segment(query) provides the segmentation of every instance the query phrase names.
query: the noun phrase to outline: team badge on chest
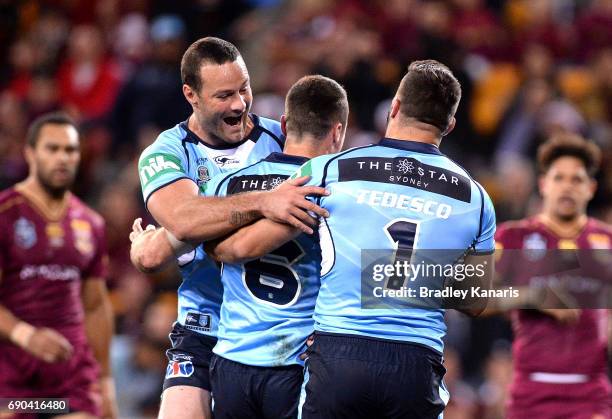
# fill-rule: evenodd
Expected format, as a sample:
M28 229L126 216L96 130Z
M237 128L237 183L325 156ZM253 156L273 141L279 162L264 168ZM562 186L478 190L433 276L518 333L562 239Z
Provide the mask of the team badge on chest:
M85 255L89 255L93 253L94 247L93 239L92 230L91 224L87 221L78 219L71 220L71 226L74 238L74 244L76 249L81 253Z
M35 226L33 222L21 216L14 224L14 233L15 241L16 245L24 249L29 249L35 245L37 241L37 235Z

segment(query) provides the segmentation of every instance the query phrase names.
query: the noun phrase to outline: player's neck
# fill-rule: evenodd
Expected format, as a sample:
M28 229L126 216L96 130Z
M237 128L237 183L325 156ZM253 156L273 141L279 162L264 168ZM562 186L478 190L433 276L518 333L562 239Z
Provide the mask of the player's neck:
M58 219L64 211L70 192L67 190L62 194L58 196L53 195L47 191L33 175L31 175L20 183L16 185L16 189L30 200L34 204L42 210L49 219Z
M439 132L427 129L423 129L417 126L401 126L398 124L389 124L384 137L400 140L420 142L435 145L433 146L439 147L441 140Z
M296 156L306 157L310 159L319 156L323 154L327 154L325 151L320 149L321 148L313 145L318 143L318 141L313 139L307 138L301 138L298 140L288 137L286 140L283 152L285 154Z
M538 216L538 219L545 225L559 236L566 238L571 238L576 237L588 222L588 218L586 214L581 214L569 220L560 218L554 215L554 213L545 211Z

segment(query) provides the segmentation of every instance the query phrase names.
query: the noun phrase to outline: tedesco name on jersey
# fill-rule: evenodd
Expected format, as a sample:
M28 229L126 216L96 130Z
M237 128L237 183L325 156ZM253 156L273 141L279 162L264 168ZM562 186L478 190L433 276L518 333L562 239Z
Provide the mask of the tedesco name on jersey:
M449 218L452 212L452 206L432 200L428 200L417 197L411 197L407 195L390 192L385 192L373 190L359 189L357 192L356 202L359 204L365 204L370 206L374 206L400 209L423 213L428 216L434 216L438 218L445 219Z

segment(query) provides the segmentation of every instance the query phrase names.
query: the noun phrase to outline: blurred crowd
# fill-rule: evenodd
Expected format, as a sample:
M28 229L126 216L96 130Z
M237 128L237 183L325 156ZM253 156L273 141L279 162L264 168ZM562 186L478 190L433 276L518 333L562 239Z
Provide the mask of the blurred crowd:
M455 130L442 142L442 150L465 166L485 186L494 201L499 221L523 217L539 210L534 157L538 145L555 131L578 132L600 145L605 155L597 194L589 213L612 223L612 0L178 0L171 2L160 0L0 0L0 186L2 190L25 177L27 170L22 154L26 126L40 114L62 108L78 119L82 128L82 164L75 191L106 218L112 265L110 281L118 328L113 351L122 417L147 416L156 412L165 362L163 350L168 346L167 334L176 314L177 273L172 270L147 278L130 266L128 234L134 217L145 216L136 167L139 152L156 138L158 133L186 119L191 111L182 94L179 67L182 53L193 40L212 34L234 42L243 54L251 75L255 113L279 119L288 87L304 74L317 73L333 77L347 88L351 111L346 147L375 142L383 135L389 102L408 64L415 59L434 58L450 66L464 88ZM450 418L502 419L506 388L511 373L510 332L506 319L471 320L450 312L446 379L453 397L446 416Z

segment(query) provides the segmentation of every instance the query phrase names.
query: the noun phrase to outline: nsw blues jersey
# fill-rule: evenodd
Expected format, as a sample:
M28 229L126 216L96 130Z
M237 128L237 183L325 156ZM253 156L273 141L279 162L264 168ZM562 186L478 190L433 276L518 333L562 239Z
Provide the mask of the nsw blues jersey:
M215 147L207 145L190 130L185 122L161 133L153 144L146 148L141 154L138 168L145 205L154 192L181 179L189 179L196 183L202 192L213 176L252 164L271 153L282 149L284 139L278 122L250 114L255 125L249 136L239 143L226 147ZM216 264L206 256L201 245L193 251L180 257L178 261L183 281L178 291L178 321L188 329L205 334L215 336L218 328L219 314L223 291L220 279L220 271Z
M313 332L313 321L312 316L320 283L319 279L321 255L317 233L310 235L302 234L260 259L241 264L223 264L222 277L224 292L217 343L213 352L225 358L248 365L270 367L302 363L297 356L304 351L306 338ZM222 196L248 191L273 189L294 173L301 163L307 162L306 158L273 153L262 161L233 173L219 181L215 178L207 187L206 194Z
M338 154L318 157L306 163L296 175L313 176L309 184L326 187L332 194L318 199L319 204L330 212L330 217L321 223L320 234L322 253L321 287L315 309L315 329L324 332L361 335L423 344L441 352L443 348L442 339L446 331L443 309L393 308L364 308L361 302L362 249L386 249L389 254L396 250L441 249L456 249L460 254L470 248L489 253L494 250L495 214L492 204L483 188L462 168L441 153L435 146L417 142L383 139L379 144L351 149Z

